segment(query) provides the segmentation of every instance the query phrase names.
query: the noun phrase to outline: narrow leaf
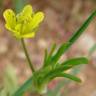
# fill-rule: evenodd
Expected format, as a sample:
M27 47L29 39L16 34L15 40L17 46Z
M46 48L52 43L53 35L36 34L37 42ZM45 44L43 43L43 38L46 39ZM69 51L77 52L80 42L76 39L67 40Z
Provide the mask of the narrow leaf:
M68 78L72 80L77 82L81 82L81 80L79 78L69 74L65 73L61 73L63 72L59 73L55 73L47 77L46 76L45 83L46 81L49 82L57 77L63 77Z
M77 77L66 73L62 73L57 76L59 77L63 77L68 78L72 80L77 82L81 82L81 80Z
M66 61L61 64L62 65L70 65L74 66L82 64L88 64L88 59L84 57L79 57L77 58L73 58Z
M63 43L60 48L54 56L52 57L51 62L55 62L56 63L58 61L62 54L66 52L74 43L75 41L76 43L76 41L81 35L85 30L94 18L96 15L96 9L88 18L82 25L72 36L68 41L69 43L68 42L67 46L63 46L65 45Z
M93 20L96 15L96 9L88 18L82 25L75 33L76 34L72 34L74 35L69 39L69 43L70 41L72 45L80 36L85 30L88 26L92 20ZM71 46L71 45L70 44L70 46Z
M47 51L46 53L45 51L45 56L47 52L47 57L45 62L44 63L44 67L49 65L51 63L49 63L52 56L56 47L56 44L53 44L51 49L48 55Z
M55 74L55 76L58 75L60 73L61 73L73 67L71 66L66 65L64 66L57 66L59 67L53 70L48 72L47 75L45 72L44 78L43 76L42 81L43 83L49 81L52 76L53 78Z
M57 51L55 55L51 58L51 62L52 62L56 63L61 56L62 54L66 49L69 44L70 43L64 43L64 45L63 43Z
M48 55L47 49L45 49L44 61L43 64L44 64L43 67L45 67L46 63L46 62Z
M51 50L49 54L49 57L52 55L56 47L56 44L53 44Z
M32 77L30 78L17 90L13 95L14 96L21 96L32 87Z

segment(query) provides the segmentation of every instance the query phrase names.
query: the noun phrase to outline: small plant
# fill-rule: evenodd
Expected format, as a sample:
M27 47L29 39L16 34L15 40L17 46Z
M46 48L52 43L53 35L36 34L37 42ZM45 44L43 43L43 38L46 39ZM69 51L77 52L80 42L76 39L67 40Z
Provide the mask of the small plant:
M51 50L50 48L50 52L47 51L47 49L45 49L45 54L42 68L38 69L40 70L35 70L28 54L24 41L24 39L28 38L32 38L34 37L39 26L42 21L43 21L44 17L44 13L42 12L40 12L34 13L32 9L31 5L26 5L22 11L16 15L14 11L10 9L5 10L4 14L4 18L6 22L5 26L11 33L11 34L19 40L20 40L24 49L25 55L32 72L32 75L12 96L23 96L23 95L25 92L30 90L37 93L41 95L46 93L47 91L47 87L48 83L52 81L54 78L59 77L69 78L70 79L77 82L81 82L81 80L77 77L73 75L67 73L66 71L74 67L75 66L82 64L86 64L88 63L88 59L86 57L82 57L72 58L62 62L61 64L59 61L60 57L71 47L85 30L90 23L96 15L96 11L94 11L82 25L70 38L66 43L61 44L61 45L57 50L57 45L55 44L53 44Z

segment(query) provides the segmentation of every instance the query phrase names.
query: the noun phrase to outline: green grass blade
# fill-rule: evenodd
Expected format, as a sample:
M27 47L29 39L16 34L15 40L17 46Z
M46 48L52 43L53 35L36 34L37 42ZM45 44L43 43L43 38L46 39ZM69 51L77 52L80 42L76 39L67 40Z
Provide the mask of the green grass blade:
M77 77L70 74L64 73L59 73L55 74L49 77L49 80L51 80L57 77L64 77L72 80L77 82L81 82L81 80Z
M69 65L65 66L67 65L63 66L60 66L57 68L51 71L50 70L47 74L46 73L42 79L42 83L43 82L49 81L52 76L53 78L55 74L55 77L57 75L59 75L57 74L65 71L73 67L71 66L67 66Z
M56 51L58 52L51 58L51 62L57 63L56 62L58 61L62 54L63 54L73 45L71 44L75 44L73 43L78 39L88 26L92 20L93 20L96 15L96 9L88 18L82 25L75 33L76 34L71 35L73 36L68 40L68 43L66 47L63 47L63 43L61 46L59 50L60 51ZM61 50L62 50L62 51L61 52Z
M52 47L49 54L49 59L51 57L56 47L56 46L55 42L52 46Z
M83 64L87 64L88 62L88 60L84 57L77 57L79 58L74 58L66 61L58 66L59 67L51 71L44 76L45 79L46 77L46 80L45 81L49 79L50 81L51 80L56 77L59 75L57 74L60 74L65 71L77 65ZM52 79L50 79L50 78L51 78Z
M78 82L82 82L80 81L82 80L77 77L70 74L64 73L62 73L57 76L59 77L63 77L68 78L72 80Z
M46 65L46 63L48 55L47 49L45 49L44 59L43 63L43 67L47 66Z
M92 20L93 20L96 15L96 9L88 18L82 25L75 33L76 34L72 34L74 35L69 39L69 43L70 41L72 45L80 36L85 30L88 26Z
M64 65L61 65L59 66L55 69L51 71L50 71L49 75L53 75L51 74L62 72L67 70L71 68L72 68L72 66L66 65L62 66Z
M63 52L64 54L64 52L69 44L70 43L64 43L64 45L63 43L57 51L55 55L51 58L51 62L56 63L61 56Z
M32 77L30 78L17 90L13 95L14 96L23 96L24 93L29 90L32 86Z
M51 64L49 63L51 59L51 57L52 57L54 52L56 48L56 44L53 44L53 45L50 51L49 55L47 59L46 65L47 65Z
M56 44L53 44L51 49L49 53L49 55L45 50L45 55L44 66L42 67L48 66L51 58L53 54L55 49L56 49ZM47 58L46 56L47 54Z
M77 58L73 58L66 61L61 64L62 65L69 65L74 66L82 64L88 64L88 59L84 57L79 57Z
M57 77L65 77L77 82L81 82L82 81L78 78L72 75L66 73L58 72L54 72L54 73L50 75L45 78L45 79L46 80L42 82L46 82L46 81L49 82Z

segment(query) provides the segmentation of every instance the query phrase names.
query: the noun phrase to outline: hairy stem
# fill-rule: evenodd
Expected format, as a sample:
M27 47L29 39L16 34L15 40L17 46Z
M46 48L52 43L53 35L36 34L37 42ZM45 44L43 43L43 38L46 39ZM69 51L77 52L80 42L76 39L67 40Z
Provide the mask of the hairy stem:
M27 62L28 60L29 67L30 67L32 72L36 72L35 71L30 58L28 53L27 50L24 40L25 39L21 39L21 42L26 56Z

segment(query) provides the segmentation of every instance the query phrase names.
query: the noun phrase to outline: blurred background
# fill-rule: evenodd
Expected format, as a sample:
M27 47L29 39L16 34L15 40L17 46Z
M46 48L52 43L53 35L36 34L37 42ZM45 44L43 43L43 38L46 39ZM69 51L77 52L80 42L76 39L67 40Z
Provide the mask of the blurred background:
M0 90L1 94L7 93L7 91L10 92L22 84L26 80L30 77L31 73L30 69L27 65L26 58L22 49L21 43L13 37L11 36L10 32L7 31L4 26L4 19L2 15L4 10L7 8L11 8L15 10L17 13L21 11L25 4L30 4L32 5L35 12L38 11L43 11L45 14L45 19L38 30L38 31L35 38L29 39L26 40L26 44L31 57L35 68L38 69L42 66L43 58L44 54L44 50L46 47L49 51L51 46L54 42L59 45L58 46L64 42L66 42L71 35L78 29L87 18L96 8L96 0L0 0ZM82 83L78 84L74 82L67 79L61 79L57 78L51 82L48 86L48 92L45 96L96 96L96 44L96 17L91 23L90 25L75 44L69 49L64 56L62 56L61 60L64 60L78 56L87 56L89 59L89 64L87 65L79 66L70 71L71 73L76 75L82 79ZM31 95L31 91L30 94L28 93L24 96L37 96L35 95ZM12 81L10 83L10 79L8 82L8 78L11 78ZM9 96L7 95L0 95L1 96ZM13 87L14 84L14 89Z

